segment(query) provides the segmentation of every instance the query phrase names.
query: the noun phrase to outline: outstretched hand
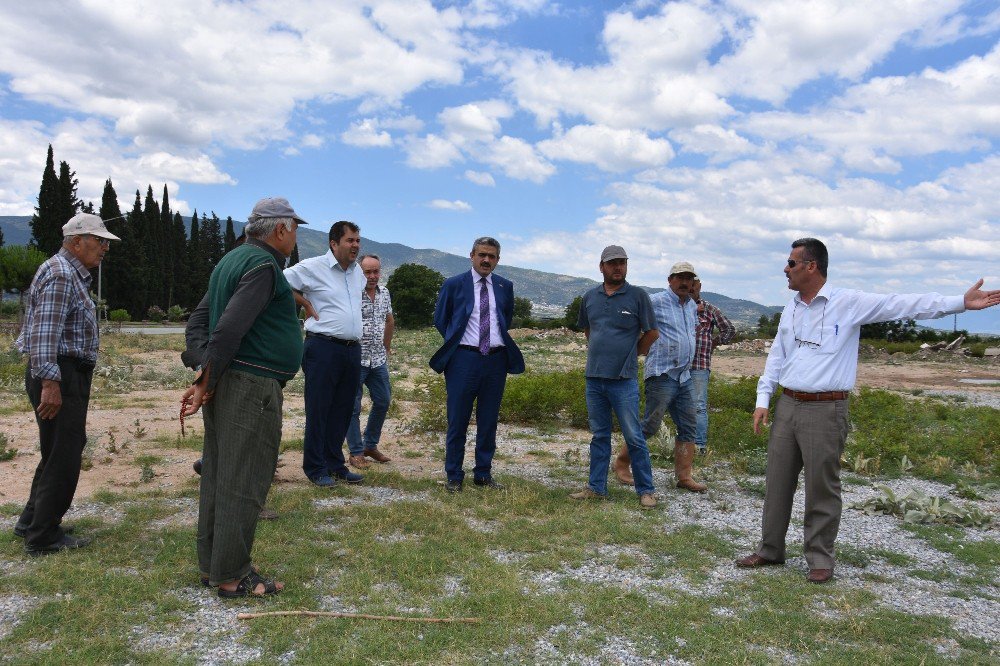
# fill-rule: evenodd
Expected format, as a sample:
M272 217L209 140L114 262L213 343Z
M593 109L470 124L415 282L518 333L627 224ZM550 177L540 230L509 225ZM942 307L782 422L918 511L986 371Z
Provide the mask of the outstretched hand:
M964 305L967 310L980 310L1000 304L1000 290L993 290L991 291L981 290L984 281L982 278L964 294Z

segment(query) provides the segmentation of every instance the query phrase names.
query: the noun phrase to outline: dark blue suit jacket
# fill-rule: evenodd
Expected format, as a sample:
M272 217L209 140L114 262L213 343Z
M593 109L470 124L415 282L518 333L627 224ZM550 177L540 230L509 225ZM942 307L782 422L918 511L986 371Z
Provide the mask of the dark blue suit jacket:
M462 339L474 307L478 307L478 298L475 294L474 283L470 270L447 279L443 284L439 293L434 315L435 326L444 338L444 342L440 349L430 358L430 367L438 373L443 372ZM505 347L508 374L518 374L524 372L525 366L523 357L519 349L508 333L509 324L513 316L514 297L513 292L513 283L493 272L492 279L495 305L498 316L498 324Z

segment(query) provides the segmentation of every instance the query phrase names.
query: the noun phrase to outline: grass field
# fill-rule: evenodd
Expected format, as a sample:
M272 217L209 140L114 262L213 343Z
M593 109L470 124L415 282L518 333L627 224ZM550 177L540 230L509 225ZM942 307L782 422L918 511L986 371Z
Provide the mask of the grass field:
M8 529L0 534L0 664L370 663L649 663L987 664L1000 662L1000 548L996 523L988 529L906 523L892 516L868 515L849 507L876 495L882 483L900 492L915 487L996 513L1000 507L997 411L886 391L862 390L852 402L852 433L845 456L845 506L835 582L822 587L806 583L801 547L801 492L789 535L790 557L785 567L749 572L734 569L732 559L751 550L759 533L766 439L748 432L754 381L712 378L711 454L699 460L695 474L710 484L709 493L696 495L673 489L668 436L651 442L660 507L641 512L632 490L611 483L611 501L579 504L565 496L585 483L587 460L580 341L534 335L522 341L530 371L509 381L502 420L512 423L498 449L508 490L446 494L435 476L403 474L388 464L367 472L364 486L324 490L302 483L276 485L269 500L281 518L259 525L254 559L261 569L287 583L286 591L268 600L222 601L199 583L194 551L197 486L194 476L173 491L100 492L73 507L66 520L95 541L86 550L30 559ZM437 334L405 331L398 336L392 363L397 410L389 421L413 443L400 456L443 453L443 389L439 378L424 369ZM106 336L96 397L129 405L135 391L182 386L186 377L166 365L136 373L125 369L148 365L152 355L179 350L178 336L111 336ZM238 621L237 613L299 609L427 618L478 618L478 623L416 623L367 619L275 617ZM155 457L142 458L143 446L193 448L198 442L152 432L132 442L138 461L155 467ZM0 385L0 409L24 410L16 379ZM0 380L23 373L20 358L0 356ZM11 525L21 506L0 503L0 515ZM505 453L515 440L525 455ZM287 390L302 392L300 378Z

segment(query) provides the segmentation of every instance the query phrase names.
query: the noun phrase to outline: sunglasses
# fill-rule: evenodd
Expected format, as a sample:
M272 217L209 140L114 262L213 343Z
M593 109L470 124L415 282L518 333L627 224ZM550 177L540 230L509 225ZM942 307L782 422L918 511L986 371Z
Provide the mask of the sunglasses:
M801 264L805 265L806 264L815 262L815 260L800 260L788 259L787 264L788 268L795 268L795 266Z

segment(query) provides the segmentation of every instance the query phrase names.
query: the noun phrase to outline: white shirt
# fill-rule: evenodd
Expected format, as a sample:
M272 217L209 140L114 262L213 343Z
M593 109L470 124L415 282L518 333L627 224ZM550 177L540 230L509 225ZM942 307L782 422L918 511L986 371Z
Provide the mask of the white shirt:
M939 294L876 294L838 288L825 284L811 303L805 304L797 293L785 307L781 316L777 333L757 388L756 407L768 407L770 398L778 385L796 391L808 392L851 391L856 380L860 327L864 324L908 318L929 319L965 311L964 296L943 296Z
M472 268L470 272L473 280L473 308L460 344L479 347L480 306L481 276ZM498 323L496 304L491 273L486 279L490 319L490 348L504 346Z
M361 309L361 296L367 282L363 272L355 261L346 270L341 267L330 250L324 255L306 259L284 270L284 275L293 289L301 292L311 303L319 318L308 318L305 322L306 331L348 340L360 341L363 331Z

